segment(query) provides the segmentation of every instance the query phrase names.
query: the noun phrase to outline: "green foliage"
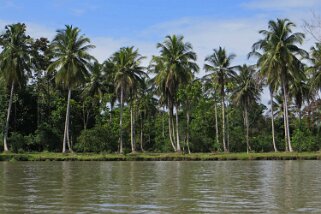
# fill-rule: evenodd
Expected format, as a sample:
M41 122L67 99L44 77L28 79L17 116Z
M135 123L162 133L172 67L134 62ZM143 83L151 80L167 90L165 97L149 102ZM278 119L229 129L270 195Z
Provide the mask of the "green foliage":
M15 153L22 152L23 152L25 147L26 147L27 142L23 135L19 133L15 132L12 132L10 137L8 138L9 146L10 151Z
M97 152L95 153L104 152L112 152L117 151L117 139L118 135L109 128L111 127L102 127L98 126L91 129L83 130L80 135L78 139L78 142L75 147L77 151L82 152Z
M49 124L45 123L44 123L36 130L35 135L35 144L40 145L42 150L52 152L56 152L61 151L61 145L60 141L61 141L60 137L56 129L50 126Z
M304 130L296 129L293 134L292 141L293 146L294 150L299 152L308 151L315 151L319 149L315 138L309 130Z
M196 63L196 55L190 43L184 41L184 36L167 36L163 42L157 44L159 55L153 56L148 71L154 74L153 78L149 78L145 68L141 66L143 58L135 47L125 47L116 52L101 65L88 53L92 46L89 39L80 33L80 29L68 26L63 30L59 30L54 40L50 42L46 38L34 39L26 35L26 26L22 24L8 25L0 36L1 51L0 58L0 129L5 130L7 111L10 97L13 101L8 127L9 133L8 145L12 152L38 152L42 151L55 152L61 151L63 138L67 103L67 89L72 89L68 134L71 142L77 152L119 152L119 142L123 142L123 153L131 152L130 135L136 140L135 148L139 150L141 141L145 152L173 152L170 135L176 145L177 130L181 146L185 153L188 139L191 152L223 152L223 133L225 132L226 151L237 152L244 152L247 148L245 136L249 136L248 141L252 151L259 152L268 152L273 151L270 113L264 105L259 103L258 94L262 89L262 83L267 84L274 93L275 137L278 150L285 151L284 126L284 89L287 89L290 129L294 151L315 151L320 149L320 129L313 123L319 123L321 102L314 93L320 89L321 54L321 45L317 44L312 50L311 65L303 67L303 61L297 56L306 56L306 52L297 47L303 40L303 34L291 33L294 26L289 20L269 21L268 31L261 31L263 39L253 45L251 54L259 57L257 64L259 69L246 65L239 67L239 72L231 62L235 56L220 47L205 59L204 71L210 72L200 79L195 78L195 74L199 69ZM271 158L241 155L215 157L196 155L190 159ZM154 156L142 155L137 158L162 159L162 155ZM186 157L174 154L165 157L169 159L182 159ZM13 95L9 97L11 82L15 82ZM179 116L178 131L176 126L175 113ZM169 117L174 129L169 132ZM130 109L133 109L133 124L131 120ZM96 156L97 159L107 159L110 157ZM51 157L61 160L67 157ZM131 132L131 123L136 131ZM122 127L119 125L122 113ZM245 120L244 113L249 112ZM245 132L247 126L249 135ZM283 42L288 45L279 45ZM0 150L4 149L1 143ZM79 157L84 160L88 157Z

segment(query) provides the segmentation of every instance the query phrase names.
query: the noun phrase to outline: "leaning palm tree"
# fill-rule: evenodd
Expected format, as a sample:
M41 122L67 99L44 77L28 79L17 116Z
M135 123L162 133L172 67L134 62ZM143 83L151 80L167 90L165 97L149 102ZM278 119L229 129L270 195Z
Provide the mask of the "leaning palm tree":
M299 119L299 128L301 129L302 107L305 102L309 103L308 102L313 99L314 95L310 89L311 87L308 81L300 80L302 81L298 81L290 85L289 92L291 96L294 100L294 103L296 107Z
M227 80L235 75L235 71L234 73L232 66L231 68L231 61L235 58L234 54L227 55L225 48L219 47L219 49L214 49L214 53L210 55L205 58L205 63L204 68L206 72L210 72L209 76L213 81L219 85L219 89L221 98L222 118L222 140L223 148L224 152L228 152L228 149L226 145L226 140L225 113L225 97Z
M266 77L268 84L272 84L280 87L283 95L284 103L284 127L286 143L286 147L291 152L293 151L291 143L289 124L289 111L288 107L289 97L289 85L295 81L299 81L305 78L304 71L302 63L298 57L302 57L306 58L309 54L307 52L297 46L303 44L304 34L300 33L292 33L292 28L296 26L287 19L278 19L275 21L269 21L268 30L261 30L260 32L264 37L264 38L255 43L252 47L253 51L249 54L258 56L258 60L257 64L260 69L262 76Z
M110 60L109 68L115 84L115 90L117 91L120 104L120 112L119 147L119 152L123 154L123 126L122 128L123 120L122 116L124 104L129 95L132 96L135 94L139 86L139 85L143 84L143 78L146 74L143 67L141 65L141 61L145 58L139 54L138 49L134 49L134 47L125 47L114 53ZM133 105L131 105L131 147L133 154L136 150L135 145L133 117Z
M238 105L242 107L243 109L244 124L246 129L246 136L247 154L251 149L250 150L249 138L249 118L248 113L249 109L253 103L256 103L259 99L261 90L261 86L257 83L260 81L257 81L256 72L253 66L251 66L243 65L236 68L238 69L240 73L235 77L236 86L233 93L234 97L234 102Z
M1 78L5 80L6 84L10 90L10 95L6 121L3 140L4 146L4 151L8 151L7 139L8 135L9 126L11 109L13 100L13 94L16 86L20 86L26 83L28 73L30 73L30 47L28 44L31 40L29 36L26 35L26 28L25 24L17 23L18 24L9 25L5 27L5 33L0 36L2 51L0 55L0 68L2 77Z
M91 66L91 60L94 60L94 57L87 52L95 46L90 45L90 39L84 35L80 35L80 29L67 24L65 29L57 30L57 34L53 40L51 45L53 46L54 59L53 63L49 65L48 70L51 71L57 70L57 75L56 73L55 79L57 83L61 83L68 91L67 105L66 114L64 134L63 141L63 147L62 152L65 153L66 151L66 143L68 146L68 150L72 152L69 135L69 126L70 108L71 90L80 84L84 83L89 76L89 69Z
M184 42L184 37L175 35L170 36L168 35L162 43L158 43L157 47L160 51L160 56L154 57L152 61L153 65L153 72L156 73L155 82L160 93L162 94L163 100L166 100L169 111L169 134L172 145L174 145L174 141L176 140L176 146L175 151L180 152L181 150L179 136L179 131L178 116L180 103L178 102L177 95L178 90L180 86L186 84L191 80L193 76L193 72L198 71L198 66L195 61L197 60L196 54L193 50L192 45L188 42ZM175 106L176 112L176 119L175 124L173 118L173 110ZM175 135L175 128L176 130L176 138Z
M94 63L91 70L91 75L89 80L85 85L83 93L84 96L93 96L97 95L101 98L107 89L107 84L104 80L104 75L102 67L102 65L98 63L100 62L94 62Z
M86 131L88 122L91 116L92 109L96 106L100 106L102 102L103 95L107 90L108 86L106 82L105 81L102 66L99 62L95 61L91 69L91 75L90 77L84 86L83 90L81 94L82 102L82 109L84 128Z

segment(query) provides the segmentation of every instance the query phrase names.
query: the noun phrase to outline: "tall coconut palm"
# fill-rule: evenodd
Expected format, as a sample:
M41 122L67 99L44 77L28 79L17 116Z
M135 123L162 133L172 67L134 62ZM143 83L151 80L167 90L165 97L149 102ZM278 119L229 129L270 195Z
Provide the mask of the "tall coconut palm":
M311 75L311 89L312 91L316 91L321 90L321 43L316 43L314 47L311 48L311 56L312 66L308 68L308 71Z
M235 103L243 108L244 126L245 124L246 132L246 136L247 154L251 149L250 150L249 137L249 117L248 115L251 104L256 103L259 99L260 98L261 86L259 85L257 80L255 68L252 66L243 65L236 68L239 70L239 74L235 77L236 86L233 94Z
M197 60L196 54L193 50L192 45L188 42L184 42L184 37L175 35L170 36L168 35L162 43L158 43L157 47L160 51L160 57L153 57L154 69L155 74L156 72L155 82L159 90L167 102L167 104L169 111L169 134L172 145L174 144L175 138L176 140L176 146L175 151L180 152L181 150L179 136L179 128L178 119L179 107L180 105L177 98L177 93L180 86L186 84L191 80L193 76L193 72L198 71L198 66L195 61ZM175 106L176 112L176 138L175 137L175 127L173 117L173 110Z
M82 94L82 108L84 128L86 131L87 126L90 116L94 116L90 113L94 110L92 109L101 105L102 99L103 94L107 91L107 84L104 80L104 74L102 69L102 65L96 61L93 65L91 69L91 75L84 87Z
M321 43L316 43L314 47L311 48L311 54L310 59L312 63L312 66L308 67L307 70L308 75L309 79L307 84L310 85L310 99L307 100L308 104L308 115L309 129L311 126L311 110L310 103L312 99L321 89Z
M299 119L299 127L301 130L301 123L302 111L301 109L304 103L307 102L307 103L311 100L313 99L314 95L310 88L311 88L310 84L306 81L303 80L299 81L298 81L292 84L291 85L289 89L290 96L293 97L295 106L296 106L297 111Z
M102 67L102 65L98 63L100 62L94 62L93 67L92 65L91 73L89 81L85 84L83 96L93 96L97 95L101 97L105 92L107 89L107 84L104 80L104 75Z
M114 53L110 60L112 64L110 67L112 70L113 79L115 84L115 88L119 96L118 97L120 104L120 122L119 152L123 154L123 126L122 128L123 120L123 110L124 104L128 96L133 96L136 92L139 85L143 83L143 78L146 74L143 67L141 65L141 61L145 58L139 54L138 49L134 49L134 47L125 47ZM133 107L131 104L131 145L132 152L136 151L134 139L133 109L132 108Z
M209 76L210 75L213 81L219 85L220 89L219 88L221 98L222 118L222 140L223 148L224 152L228 152L228 149L226 143L225 110L225 102L226 84L228 83L228 79L234 76L235 72L233 71L233 67L231 67L231 61L235 58L235 54L230 54L228 55L225 49L221 47L217 48L219 49L214 49L214 52L210 55L205 58L205 63L204 68L206 72L210 72Z
M57 73L55 77L56 82L62 84L64 88L66 88L68 92L65 125L63 141L63 147L62 152L65 153L66 151L66 143L68 146L68 150L72 152L69 135L70 102L71 96L71 90L77 86L85 82L89 75L89 69L91 65L91 60L94 60L93 56L92 56L87 52L91 49L95 47L90 44L90 39L80 34L80 29L67 24L65 29L57 30L57 33L51 44L53 48L54 58L53 63L49 65L48 70L51 71L57 70Z
M17 23L18 24L9 25L5 27L5 31L0 37L2 51L0 55L0 69L2 77L5 80L6 84L10 90L10 95L8 107L7 111L7 115L4 133L3 144L4 142L4 151L8 151L7 139L8 135L9 126L11 109L13 100L13 94L16 86L20 86L26 83L27 79L27 74L30 73L30 46L29 42L31 41L30 37L26 35L26 28L25 24Z
M275 21L269 21L268 26L268 30L261 30L260 32L264 37L264 38L255 43L252 48L253 49L250 55L254 55L258 56L258 60L257 64L263 76L267 78L267 83L276 85L280 87L283 95L284 103L284 122L285 128L284 128L287 147L291 153L292 151L289 124L289 111L288 107L289 97L289 85L295 81L301 80L305 78L302 63L298 57L307 57L308 53L297 46L302 44L304 39L304 34L300 33L292 33L292 28L296 26L287 19L278 19Z

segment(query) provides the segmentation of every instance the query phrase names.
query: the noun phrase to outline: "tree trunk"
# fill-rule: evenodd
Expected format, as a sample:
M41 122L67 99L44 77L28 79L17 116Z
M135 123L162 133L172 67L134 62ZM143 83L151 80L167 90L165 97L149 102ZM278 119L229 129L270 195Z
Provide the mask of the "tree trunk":
M298 107L298 111L299 121L299 128L301 131L302 127L302 113L301 108Z
M142 152L144 152L143 145L143 135L144 137L143 132L143 118L141 114L140 130L140 148Z
M187 126L186 133L186 142L189 155L190 154L191 154L190 148L189 145L189 137L190 139L189 131L190 117L189 111L187 109L186 116L186 121L187 125L185 126Z
M8 151L7 140L9 127L10 117L11 110L13 99L14 86L14 82L12 82L11 87L10 94L9 103L7 111L7 116L5 128L4 133L4 151L6 152Z
M177 150L175 151L180 152L181 152L179 137L179 120L178 116L179 110L178 103L176 106L176 132L177 136L176 138L177 142L176 140L177 144Z
M230 132L229 125L229 115L227 111L226 113L226 126L225 124L226 132L226 145L227 151L229 151L230 141L230 134L229 130Z
M163 140L165 137L165 127L164 114L165 110L163 107L162 120L162 134Z
M119 125L120 123L119 132L120 132L119 135L120 133L119 140L119 153L122 154L123 152L123 135L122 124L123 120L122 122L123 112L123 86L121 86L120 102L120 121Z
M248 154L250 150L249 139L249 126L248 115L248 111L247 106L245 106L244 113L244 120L246 131L246 140L247 148L247 152Z
M274 117L273 102L273 93L274 92L270 91L271 103L271 116L272 132L272 140L275 153L276 152L278 151L276 145L275 138L275 134L274 121Z
M287 89L284 83L283 82L284 98L285 113L286 127L285 127L287 130L287 142L288 148L290 152L294 152L293 151L291 144L290 133L289 122L288 105L288 96Z
M222 110L222 136L223 148L224 152L228 152L226 145L225 136L226 138L225 129L225 107L224 96L222 96L222 102L221 100Z
M308 110L308 119L307 117L308 121L308 129L311 130L311 108L310 101L308 98L307 102Z
M133 107L133 103L132 101L130 109L131 113L131 145L132 153L135 153L136 152L135 145L135 138L134 134L135 130L134 125L134 114Z
M216 106L214 106L215 112L215 124L216 138L216 142L218 146L219 144L219 136L218 121L217 106L216 102L214 105Z
M85 102L83 102L82 110L83 112L83 125L85 131L87 128L86 114L85 109Z
M69 125L70 109L70 104L71 94L71 90L69 87L68 91L67 104L66 114L65 123L64 135L63 140L63 148L62 152L65 153L66 151L66 145L68 142L68 148L71 152L72 151L71 148L69 138Z
M172 133L172 125L173 127L172 120L172 111L173 113L172 108L170 105L169 100L168 102L168 107L169 105L168 112L169 116L168 119L169 127L168 125L169 129L169 136L171 144L175 152L176 152L176 147L175 147L173 138Z
M109 119L111 123L113 118L112 113L114 105L112 101L110 103L110 118Z

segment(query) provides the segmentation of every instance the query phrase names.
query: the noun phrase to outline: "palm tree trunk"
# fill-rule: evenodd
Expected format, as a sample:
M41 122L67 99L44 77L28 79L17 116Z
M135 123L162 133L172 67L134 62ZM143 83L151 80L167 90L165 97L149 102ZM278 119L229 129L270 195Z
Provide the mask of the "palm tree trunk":
M172 114L173 110L172 112L172 108L168 100L168 107L169 105L168 111L169 116L168 119L169 126L168 124L169 130L169 136L171 144L175 152L176 152L176 147L175 147L173 138L172 133L172 125L173 127L172 120L172 116L173 118Z
M248 111L247 106L245 106L244 113L244 121L246 128L246 140L247 148L247 152L248 154L250 150L249 139L249 126L248 115Z
M287 89L284 83L283 85L284 95L284 99L285 113L286 127L285 127L287 130L287 142L288 148L290 152L294 152L293 151L291 144L290 133L289 123L288 106L288 96Z
M85 102L83 102L82 109L83 113L82 111L83 117L83 125L85 131L87 128L86 114L85 107Z
M176 130L177 138L176 136L177 144L177 152L181 152L179 137L179 120L178 116L179 110L178 104L176 104Z
M133 103L131 103L130 112L131 110L131 145L132 153L135 153L136 152L135 145L135 140L134 131L135 133L134 124L134 114L133 107Z
M9 127L10 117L11 110L12 106L13 98L14 86L14 82L12 82L11 86L9 102L7 113L7 117L6 122L4 133L4 150L5 152L8 151L7 140Z
M276 152L278 151L276 145L275 139L275 135L274 120L274 116L273 101L273 93L274 92L270 91L271 105L271 116L272 132L272 140L275 153Z
M217 107L216 101L214 105L215 113L215 124L216 138L216 142L218 146L219 144L219 137L218 122Z
M224 152L228 152L226 145L225 136L226 138L225 134L226 136L225 131L225 107L224 96L222 96L222 102L221 100L222 110L222 136L223 148Z
M190 117L189 111L187 109L186 116L186 121L187 125L185 126L187 126L186 135L186 142L189 155L190 153L191 155L191 153L189 145L189 137L190 139L189 131Z
M69 135L69 124L70 108L71 91L70 87L68 90L67 105L66 113L65 124L64 134L63 141L63 148L62 152L65 153L66 151L66 145L68 142L68 149L71 150L70 146Z
M230 143L230 136L229 121L229 114L227 110L226 115L226 126L225 124L226 132L226 145L227 151L229 151Z
M302 127L302 113L301 108L298 107L298 111L299 121L299 128L301 131Z
M288 146L288 142L287 138L288 140L287 125L286 118L285 107L285 103L283 103L283 112L284 126L285 140L285 150L286 152L289 151Z
M308 129L311 130L311 110L310 99L307 100L308 112L308 119L307 117L308 121Z
M113 118L112 113L114 105L112 101L110 103L110 118L109 119L111 123Z
M162 117L162 136L164 140L165 136L165 124L164 117L165 113L164 115L165 109L166 108L163 108Z
M141 114L140 130L140 148L142 152L144 151L143 146L143 135L144 137L143 132L143 126L144 128L143 123L143 118Z
M123 152L123 135L122 124L123 120L122 122L123 112L123 86L121 86L120 102L120 121L119 125L120 123L119 132L120 132L119 135L120 135L119 138L119 153L122 154Z

